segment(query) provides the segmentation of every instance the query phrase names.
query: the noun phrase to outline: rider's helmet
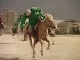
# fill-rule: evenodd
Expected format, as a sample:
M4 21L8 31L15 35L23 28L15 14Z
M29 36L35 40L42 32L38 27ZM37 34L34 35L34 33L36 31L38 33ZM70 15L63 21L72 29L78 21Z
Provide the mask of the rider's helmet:
M29 15L31 14L31 10L29 9L27 9L26 14Z

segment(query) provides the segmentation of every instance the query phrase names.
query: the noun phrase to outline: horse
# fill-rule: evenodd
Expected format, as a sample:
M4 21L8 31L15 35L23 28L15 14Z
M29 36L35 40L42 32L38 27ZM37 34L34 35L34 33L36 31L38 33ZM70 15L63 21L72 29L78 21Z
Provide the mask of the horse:
M51 39L52 41L52 45L54 45L54 39L53 38L55 37L57 28L57 24L55 29L48 28L47 31L48 35L53 39ZM25 27L23 29L23 33L24 37L23 41L27 41L28 36L27 33L26 29L28 25L28 23L26 23ZM45 44L44 40L43 43Z
M4 23L2 23L4 22L0 23L0 36L2 36L2 31L4 28Z
M35 50L35 46L39 41L41 45L41 54L43 57L43 45L42 40L46 41L47 43L48 41L48 45L47 49L51 48L50 47L50 42L47 38L47 34L48 36L47 31L48 27L54 29L55 28L55 24L53 16L49 14L47 14L46 13L45 18L43 22L39 22L38 27L36 29L36 35L34 36L35 35L28 32L28 28L27 26L26 31L29 37L30 44L33 50L33 58L35 58L35 54L36 54ZM32 36L34 40L34 41L33 45L32 43Z
M28 22L27 19L26 19L23 29L20 28L21 23L18 23L18 27L14 33L13 28L12 31L12 35L13 37L16 33L17 35L17 37L19 40L27 40L27 37L25 36L27 36L24 31L25 31L26 27L28 26ZM21 38L22 38L23 39L21 39Z
M17 34L17 38L20 40L24 39L23 38L23 30L21 30L20 25L20 23L18 23L18 28L15 30L17 31L13 31L12 29L12 36L16 36L14 35Z

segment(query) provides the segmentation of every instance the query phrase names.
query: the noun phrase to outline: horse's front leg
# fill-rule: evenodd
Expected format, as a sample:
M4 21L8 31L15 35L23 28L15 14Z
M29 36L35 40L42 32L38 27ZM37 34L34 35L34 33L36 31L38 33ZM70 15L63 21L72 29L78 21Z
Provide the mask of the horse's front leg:
M35 44L33 44L33 58L35 58L35 53L36 55L35 48Z
M31 35L29 35L29 39L31 47L32 47L33 53L33 58L35 58L35 50L33 45L32 44L32 40Z
M47 42L48 42L48 46L47 49L50 49L50 41L46 38L43 39Z
M53 37L51 37L52 39L52 45L54 45L54 41Z
M27 41L27 33L22 34L24 35L24 40L22 41Z
M41 54L43 57L43 46L42 39L40 37L39 39L41 46Z
M37 38L34 38L33 50L33 58L35 58L35 54L36 54L35 50L35 46L38 42Z
M31 47L33 48L32 44L32 40L31 35L29 35L29 39Z

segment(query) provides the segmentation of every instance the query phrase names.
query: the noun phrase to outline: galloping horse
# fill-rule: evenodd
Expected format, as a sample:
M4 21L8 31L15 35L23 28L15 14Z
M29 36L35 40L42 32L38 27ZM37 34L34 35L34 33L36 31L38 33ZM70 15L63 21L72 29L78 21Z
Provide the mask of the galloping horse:
M0 36L2 36L2 29L4 29L4 25L2 24L0 24Z
M0 37L2 34L2 29L4 29L4 24L0 16Z
M54 29L55 27L55 23L52 15L48 14L46 14L46 17L43 22L39 22L39 24L36 30L36 34L37 33L35 37L34 34L30 34L28 31L28 28L26 28L26 31L29 37L30 44L33 50L33 58L35 58L35 54L36 54L35 50L35 46L39 41L41 45L41 54L43 57L43 45L42 40L46 41L47 43L48 41L48 45L47 49L51 48L50 47L50 43L48 39L47 38L47 34L48 36L47 31L48 27ZM32 38L30 37L33 37L34 41L33 45L32 43Z
M12 36L14 36L15 34L17 34L17 37L19 40L24 40L28 38L24 36L26 36L24 32L28 24L26 21L23 29L21 30L21 28L20 28L20 23L18 23L18 27L17 28L16 31L13 31L13 29L12 29ZM23 36L23 34L25 35ZM24 38L23 38L24 37Z

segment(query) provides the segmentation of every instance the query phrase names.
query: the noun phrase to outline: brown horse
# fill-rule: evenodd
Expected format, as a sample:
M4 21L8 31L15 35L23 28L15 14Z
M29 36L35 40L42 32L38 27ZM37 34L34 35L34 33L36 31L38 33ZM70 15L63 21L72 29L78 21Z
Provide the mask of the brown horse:
M36 54L35 50L35 46L39 41L41 45L41 54L43 57L43 45L42 40L46 41L47 43L48 41L48 45L47 49L51 48L50 47L50 43L48 39L47 38L47 34L48 36L47 31L48 27L54 29L55 27L55 23L52 15L48 14L46 14L46 17L44 21L39 23L38 27L36 31L36 32L37 33L35 37L34 34L31 34L27 31L29 30L26 31L29 37L30 44L33 50L33 58L35 58L35 54ZM32 45L32 38L31 37L35 38L34 39L34 43ZM27 29L29 28L25 28Z

